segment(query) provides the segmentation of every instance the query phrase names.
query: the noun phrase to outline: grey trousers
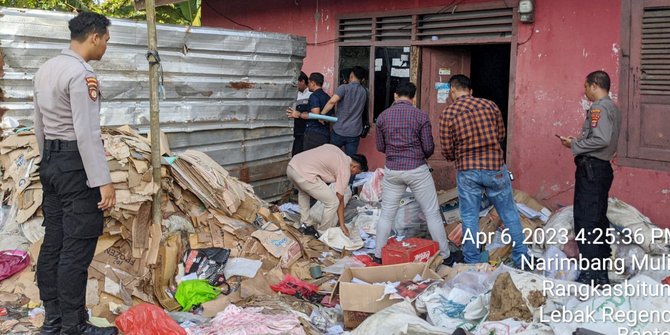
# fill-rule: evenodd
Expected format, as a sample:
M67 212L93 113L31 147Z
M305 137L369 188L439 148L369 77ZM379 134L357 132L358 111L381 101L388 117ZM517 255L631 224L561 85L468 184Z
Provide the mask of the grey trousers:
M399 203L407 187L409 187L425 216L427 221L429 231L433 240L438 242L441 255L446 258L450 255L447 238L437 198L436 188L428 166L425 164L415 169L406 171L400 170L392 170L385 168L384 178L382 184L383 189L382 196L382 207L380 220L377 225L376 245L375 256L381 257L382 249L386 244L390 234L399 207Z

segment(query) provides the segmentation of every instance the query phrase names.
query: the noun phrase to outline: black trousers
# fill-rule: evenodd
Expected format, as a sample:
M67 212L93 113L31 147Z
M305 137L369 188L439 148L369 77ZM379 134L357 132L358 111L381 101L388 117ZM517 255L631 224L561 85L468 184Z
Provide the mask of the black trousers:
M610 162L584 156L576 156L575 161L576 165L574 203L574 217L575 235L584 230L582 234L589 243L577 243L582 257L589 259L602 259L611 257L611 247L605 241L605 231L609 226L609 222L606 216L608 205L608 195L613 179L613 172ZM601 230L602 235L599 240L595 240L600 233L596 234L597 230Z
M321 145L330 143L330 135L328 132L319 130L311 130L307 128L304 135L303 144L303 151L305 151L321 146Z
M303 150L304 135L303 134L297 135L294 134L294 139L292 149L292 156L294 156L302 152Z
M85 302L88 268L92 260L98 239L103 230L103 212L96 207L101 198L98 187L89 188L82 161L75 141L46 140L40 168L40 178L43 188L43 203L45 235L40 251L36 273L40 296L44 303L51 311L60 310L64 327L75 325L86 321Z

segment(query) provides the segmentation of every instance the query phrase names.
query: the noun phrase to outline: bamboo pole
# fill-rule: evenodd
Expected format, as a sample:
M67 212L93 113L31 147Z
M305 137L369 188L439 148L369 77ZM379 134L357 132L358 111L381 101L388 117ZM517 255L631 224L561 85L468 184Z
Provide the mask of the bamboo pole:
M156 62L150 62L149 67L149 80L150 84L149 88L150 96L150 123L151 157L151 162L153 170L153 179L154 187L158 191L153 195L152 210L152 220L154 225L158 225L162 224L161 203L162 192L161 183L161 168L160 145L159 102L158 90L159 80L159 64ZM147 23L148 39L148 46L149 52L156 54L157 50L156 18L155 15L155 0L146 0L145 3Z

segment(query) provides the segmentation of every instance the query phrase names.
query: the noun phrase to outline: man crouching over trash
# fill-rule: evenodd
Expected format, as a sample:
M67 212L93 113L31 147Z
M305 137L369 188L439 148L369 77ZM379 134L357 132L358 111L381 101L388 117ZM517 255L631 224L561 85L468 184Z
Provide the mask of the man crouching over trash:
M324 204L323 221L316 227L320 232L333 227L338 223L344 234L348 236L349 232L345 225L344 212L345 205L344 195L351 177L367 170L367 158L359 153L348 157L342 150L331 144L325 144L316 148L308 150L294 156L290 161L287 168L287 175L289 179L299 191L298 200L301 216L300 223L303 228L310 227L316 224L309 218L310 202L312 197ZM331 189L327 184L335 184L335 190Z

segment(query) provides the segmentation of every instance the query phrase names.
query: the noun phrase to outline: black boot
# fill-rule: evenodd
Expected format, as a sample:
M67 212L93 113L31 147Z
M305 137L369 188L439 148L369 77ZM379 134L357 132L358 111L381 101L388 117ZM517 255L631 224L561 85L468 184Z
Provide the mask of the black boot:
M45 315L45 319L39 334L42 335L56 335L60 334L62 325L62 321L61 314L59 306L57 302L44 302Z
M119 333L116 327L98 327L88 323L88 313L83 309L73 313L63 313L63 326L60 335L115 335Z

